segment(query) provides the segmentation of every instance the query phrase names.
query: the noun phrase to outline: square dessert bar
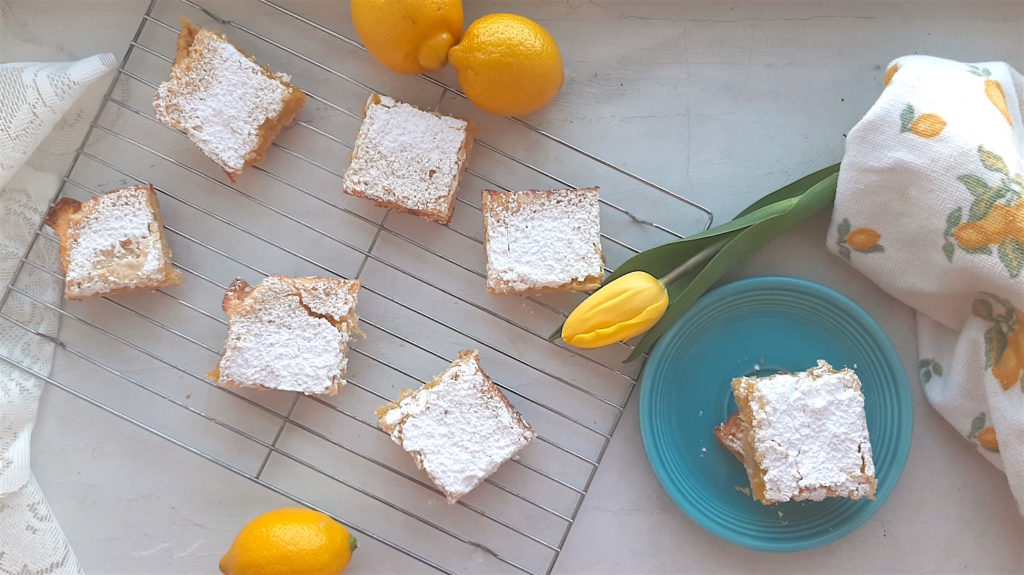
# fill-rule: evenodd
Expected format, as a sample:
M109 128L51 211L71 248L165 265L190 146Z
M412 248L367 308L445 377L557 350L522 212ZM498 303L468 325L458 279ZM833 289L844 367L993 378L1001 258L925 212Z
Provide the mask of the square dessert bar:
M449 503L455 503L498 469L502 463L512 458L536 436L534 432L494 383L480 368L478 352L465 350L445 371L415 391L404 390L396 401L377 409L380 426L399 445L411 454L418 468L424 470L433 482L445 495Z
M229 319L227 340L218 367L207 376L222 386L262 388L301 392L307 395L334 395L344 386L349 342L353 333L358 333L356 310L359 281L317 277L295 278L268 276L254 288L241 278L233 280L221 304Z
M235 46L224 36L216 31L200 28L182 18L176 54L169 80L160 85L154 97L154 115L163 124L182 131L235 182L245 166L261 161L265 152L279 132L292 121L307 99L303 91L289 83L289 77L285 74L271 72Z
M424 111L386 96L372 94L364 107L365 118L357 135L351 156L351 162L343 177L343 191L348 194L373 200L377 205L416 215L446 225L452 216L457 188L473 142L473 126L465 120Z
M170 250L167 244L157 198L150 184L105 192L83 203L71 198L62 198L50 209L45 223L52 227L60 240L61 265L65 276L65 298L75 300L139 290L152 290L181 283L181 273L172 267Z
M752 496L765 505L793 500L821 500L827 497L874 498L876 482L860 380L851 369L835 370L823 360L819 360L816 367L797 373L779 373L765 378L743 377L734 379L732 385L739 412L740 429L735 423L725 422L717 435L727 449L735 452L735 440L727 440L739 433L742 458L750 483Z
M485 190L482 197L488 291L493 294L533 294L560 291L588 291L599 288L604 276L604 262L601 249L598 187L583 189L509 192Z

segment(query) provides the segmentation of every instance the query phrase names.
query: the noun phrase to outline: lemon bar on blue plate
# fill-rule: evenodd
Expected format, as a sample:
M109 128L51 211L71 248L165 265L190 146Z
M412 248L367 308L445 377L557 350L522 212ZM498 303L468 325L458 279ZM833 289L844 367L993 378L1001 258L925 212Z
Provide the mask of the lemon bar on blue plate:
M778 373L768 377L741 377L733 380L732 387L739 412L716 429L716 435L725 448L741 458L747 472L753 497L766 505L795 500L822 500L828 497L873 498L877 485L860 381L854 370L837 370L821 359L815 367L796 373Z

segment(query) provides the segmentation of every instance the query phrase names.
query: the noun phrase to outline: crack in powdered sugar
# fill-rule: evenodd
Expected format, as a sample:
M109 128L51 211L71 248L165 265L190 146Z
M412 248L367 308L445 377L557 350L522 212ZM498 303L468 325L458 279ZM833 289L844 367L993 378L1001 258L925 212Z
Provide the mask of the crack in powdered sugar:
M270 275L245 296L244 307L231 317L225 352L219 366L221 379L238 385L301 392L308 395L325 393L334 386L344 386L350 325L348 321L356 304L356 296L325 281L311 283Z
M177 65L172 68L170 80L161 84L154 99L155 115L162 123L181 130L209 157L230 172L241 171L248 156L259 144L259 129L265 121L275 117L281 112L287 89L281 81L288 81L288 75L278 74L268 77L263 69L214 32L200 29L189 49L189 66Z
M765 471L765 499L779 501L807 499L818 500L825 498L830 490L839 496L860 497L868 495L873 487L866 479L874 477L874 469L859 378L849 368L837 371L820 359L817 366L805 372L781 374L758 380L749 400L753 411L754 447L760 465Z

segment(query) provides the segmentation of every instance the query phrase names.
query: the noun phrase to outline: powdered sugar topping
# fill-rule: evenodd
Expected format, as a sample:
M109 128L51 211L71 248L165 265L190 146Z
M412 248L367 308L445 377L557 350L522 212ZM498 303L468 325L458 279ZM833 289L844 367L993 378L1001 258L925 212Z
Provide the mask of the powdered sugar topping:
M501 464L511 458L536 435L505 402L497 389L480 370L477 357L474 353L471 357L463 357L440 376L437 385L421 388L383 415L382 423L396 442L416 457L419 464L446 494L451 502L466 494L498 469Z
M287 82L289 77L281 73L269 78L261 67L248 58L226 40L210 30L199 29L189 50L187 65L179 64L172 68L170 79L161 84L154 99L155 116L164 124L184 131L203 152L229 173L242 170L248 155L259 145L259 129L266 120L276 117L281 112L288 89L282 81Z
M347 291L348 281L323 279L313 282L270 275L246 296L241 308L232 314L225 350L219 366L221 380L244 386L261 387L300 392L309 395L327 393L344 385L350 327L348 319L356 304L356 295Z
M343 289L351 283L349 282L339 285L337 281L324 278L315 278L316 281L300 281L295 283L302 304L310 313L324 317L333 323L338 324L344 322L352 312L356 304L356 295Z
M373 96L367 106L365 118L358 134L351 164L344 176L343 189L359 192L372 200L398 204L413 210L447 213L454 198L454 190L464 158L462 152L467 136L467 122L453 117L436 115L385 96Z
M785 501L791 499L823 500L832 490L836 495L857 498L870 494L873 486L865 481L874 477L874 468L859 379L851 369L836 371L825 361L819 359L817 366L805 372L778 375L758 380L750 397L753 412L754 450L765 473L765 499L772 501Z
M159 225L148 203L148 187L138 186L105 193L95 197L82 207L83 216L73 225L69 246L66 282L74 285L75 296L83 297L123 287L131 287L133 281L162 278L165 263ZM121 273L103 273L111 265L120 267ZM131 270L131 281L125 282L126 270Z
M507 283L513 291L542 288L558 288L575 280L582 281L589 277L603 277L603 260L601 255L598 189L512 192L485 191L491 198L484 212L488 240L486 245L488 284L494 290Z

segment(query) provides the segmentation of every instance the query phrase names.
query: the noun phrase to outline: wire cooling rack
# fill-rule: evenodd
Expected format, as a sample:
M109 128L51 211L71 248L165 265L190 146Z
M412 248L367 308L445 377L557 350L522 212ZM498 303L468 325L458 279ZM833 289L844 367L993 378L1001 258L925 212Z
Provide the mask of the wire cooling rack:
M384 74L355 39L344 14L333 23L314 22L286 2L152 0L98 112L64 180L60 195L84 199L112 188L146 181L157 189L176 265L185 275L181 287L54 306L39 297L29 276L61 276L53 256L58 240L41 226L0 301L0 319L56 344L52 374L36 373L3 350L2 359L69 393L281 495L328 513L358 532L381 571L406 571L551 573L636 381L638 365L622 365L629 344L584 353L545 340L582 296L496 297L485 293L480 190L601 186L602 242L610 270L637 251L711 226L709 210L521 120L492 117L478 111L443 77ZM228 283L237 275L255 283L269 273L361 278L360 323L367 337L352 347L347 386L336 398L218 388L204 378L219 356L227 325L219 303ZM154 121L151 101L157 84L168 77L180 16L220 31L272 69L287 72L310 96L295 125L279 137L262 165L249 167L235 186L181 134ZM480 349L483 365L539 434L535 443L453 507L378 427L372 409L431 378L464 348ZM474 121L479 133L459 194L454 219L447 228L342 195L340 183L370 90ZM42 334L10 311L17 306L38 305L61 317L58 337Z

